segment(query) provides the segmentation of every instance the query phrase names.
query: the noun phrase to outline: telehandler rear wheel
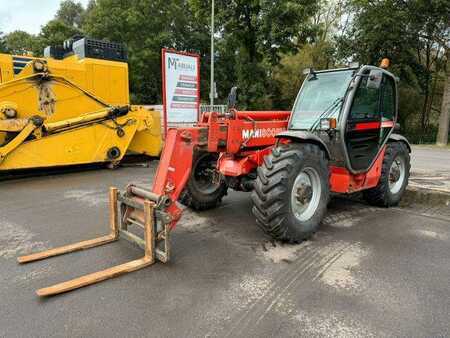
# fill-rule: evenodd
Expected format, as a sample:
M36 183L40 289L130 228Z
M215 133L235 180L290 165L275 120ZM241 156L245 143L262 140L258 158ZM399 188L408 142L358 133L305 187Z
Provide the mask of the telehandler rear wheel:
M179 199L181 203L195 210L205 210L214 208L221 203L222 199L227 193L227 186L224 180L221 178L219 183L215 182L214 176L215 174L218 157L217 153L200 152L195 154L194 156L191 175L185 189L182 192Z
M262 166L258 168L258 173L252 197L254 205L252 210L258 225L269 235L275 239L288 242L299 242L309 238L317 229L325 214L329 198L328 165L324 152L316 145L291 143L285 145L281 145L273 149L272 153L266 157Z
M402 142L390 142L387 145L383 161L381 176L377 186L363 192L364 197L367 202L372 205L386 207L398 205L407 186L410 173L410 155L406 145Z

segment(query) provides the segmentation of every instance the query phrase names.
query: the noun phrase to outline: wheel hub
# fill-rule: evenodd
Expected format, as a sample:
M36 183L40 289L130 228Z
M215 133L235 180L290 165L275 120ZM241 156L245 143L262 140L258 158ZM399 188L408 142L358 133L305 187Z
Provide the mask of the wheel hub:
M202 158L194 165L193 170L192 184L194 184L198 190L202 191L205 193L212 193L220 186L220 182L215 182L217 181L214 177L216 172L215 167L215 160L208 155L206 155Z
M295 217L300 221L307 221L313 216L319 206L321 194L321 183L319 174L315 169L308 167L310 168L304 168L298 175L292 187L291 204L292 211Z
M395 158L390 168L389 175L389 187L390 191L394 194L398 193L401 189L406 175L406 168L405 161L403 157L397 156L399 157Z
M297 192L297 201L301 203L302 204L308 204L311 200L313 195L313 191L311 185L306 184L302 184L298 187Z
M401 173L400 166L398 162L398 160L395 160L393 164L390 173L390 181L393 183L397 182L399 180Z

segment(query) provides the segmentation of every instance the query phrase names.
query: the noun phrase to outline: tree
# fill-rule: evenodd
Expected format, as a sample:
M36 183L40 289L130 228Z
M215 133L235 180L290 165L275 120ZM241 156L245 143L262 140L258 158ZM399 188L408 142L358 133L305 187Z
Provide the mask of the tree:
M208 13L207 8L209 1L183 0L164 1L160 0L125 1L113 0L98 0L88 13L84 27L86 34L92 37L106 40L126 43L129 57L130 73L130 82L133 101L141 103L150 103L161 102L161 48L171 48L199 53L202 58L201 72L202 86L202 95L207 96L208 86L207 78L209 67L207 60L209 53Z
M178 42L183 34L178 20L182 15L182 9L183 1L145 0L140 1L98 0L90 11L86 18L84 28L87 35L96 38L125 43L128 50L130 69L130 84L133 102L150 103L161 102L161 47L184 48Z
M445 56L445 48L449 37L450 5L449 1L437 0L417 0L404 3L404 9L408 14L412 21L412 32L416 42L420 49L417 54L417 58L424 69L424 74L421 87L423 89L424 99L422 110L421 127L427 129L432 109L438 111L435 104L437 84L444 63L442 62Z
M274 89L270 80L273 69L278 63L283 53L295 53L302 42L306 41L311 32L311 24L309 20L318 6L318 1L296 1L284 0L280 1L258 0L245 1L241 0L218 2L218 31L223 42L219 45L219 53L225 49L225 53L232 57L231 61L234 65L233 70L227 77L234 78L241 91L240 97L242 108L255 109L266 109L271 106L274 95Z
M318 3L318 8L310 18L310 24L303 27L308 33L303 41L297 41L297 51L282 54L280 61L274 68L271 77L272 84L274 82L273 106L278 108L287 110L291 109L295 100L302 83L305 77L302 72L306 68L310 67L319 70L339 67L337 66L335 47L336 43L334 37L337 33L342 34L341 32L345 23L344 16L346 4L340 0L320 0Z
M25 55L32 54L37 42L35 36L24 31L16 30L4 36L3 40L4 46L5 51L12 54L21 55Z
M414 96L419 93L419 101L415 102L415 108L413 112L404 109L410 99L406 97L400 97L400 117L409 124L409 130L416 130L419 141L424 140L433 134L435 126L431 121L435 121L436 113L439 109L440 98L437 94L440 88L440 79L442 72L444 53L443 42L448 34L448 23L450 19L450 2L443 0L413 0L409 1L399 0L371 1L367 0L349 0L350 6L353 14L351 28L342 36L338 39L339 43L340 56L347 59L352 58L363 63L376 64L384 57L389 57L393 62L392 70L402 79L400 89L403 93L407 92ZM410 118L403 119L408 113Z
M439 129L437 139L437 145L444 146L448 144L449 133L450 113L450 48L447 48L446 53L446 75L443 95L439 123Z
M69 26L75 27L80 29L83 23L85 14L85 10L81 3L69 0L62 1L58 10L55 17L56 20L59 20Z
M274 105L279 109L288 110L292 109L293 104L303 81L305 77L302 73L303 69L313 66L312 47L309 45L303 48L299 53L283 55L279 64L274 69L272 79L275 85Z
M206 0L185 0L157 1L144 0L140 1L98 0L89 7L83 28L89 36L113 41L126 42L129 54L131 88L133 99L139 102L161 102L161 90L160 51L163 47L195 52L201 55L202 97L208 97L209 87L210 52L209 39L211 2ZM223 98L231 86L237 84L241 90L242 107L261 108L270 109L274 90L269 82L273 67L278 63L281 53L296 52L300 41L305 41L311 25L308 19L314 11L316 1L300 1L286 0L274 2L268 0L234 1L216 0L217 7L216 28L216 51L215 56L218 90Z
M273 81L275 93L273 100L273 105L279 109L288 110L292 109L295 100L305 77L303 70L310 67L318 70L327 69L331 66L331 56L327 56L327 54L323 52L324 45L327 44L331 45L331 42L327 41L323 41L313 44L304 44L299 52L295 54L286 54L282 56L279 64L274 68L271 80Z
M3 33L4 32L0 32L0 53L6 53L7 51L5 37Z
M59 20L52 20L45 24L41 29L34 47L34 54L39 56L43 54L43 51L46 46L53 46L62 45L64 41L76 35L82 35L82 31L76 27L70 26Z

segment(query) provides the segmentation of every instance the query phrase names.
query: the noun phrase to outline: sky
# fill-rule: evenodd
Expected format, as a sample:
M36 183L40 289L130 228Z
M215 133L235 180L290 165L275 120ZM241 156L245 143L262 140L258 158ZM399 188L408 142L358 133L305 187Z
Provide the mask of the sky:
M53 18L57 11L61 0L0 0L0 32L8 33L15 30L23 30L29 33L38 34L42 25L43 25ZM86 6L89 0L76 0Z

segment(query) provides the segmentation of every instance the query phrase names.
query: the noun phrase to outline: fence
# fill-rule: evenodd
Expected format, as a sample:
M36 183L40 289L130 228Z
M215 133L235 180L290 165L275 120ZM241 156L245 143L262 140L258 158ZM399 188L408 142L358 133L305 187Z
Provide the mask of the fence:
M201 104L200 107L200 113L209 112L213 111L216 112L223 114L227 112L227 106L225 105L212 105Z
M212 111L220 113L226 113L228 107L225 105L215 105L211 106L211 105L202 104L201 106L200 104L200 114L207 112ZM164 132L164 122L163 105L145 105L144 107L148 109L153 109L157 111L161 112L161 129L163 137L164 137L165 133ZM183 127L187 127L192 126L196 123L179 123L169 122L168 124L168 128Z

